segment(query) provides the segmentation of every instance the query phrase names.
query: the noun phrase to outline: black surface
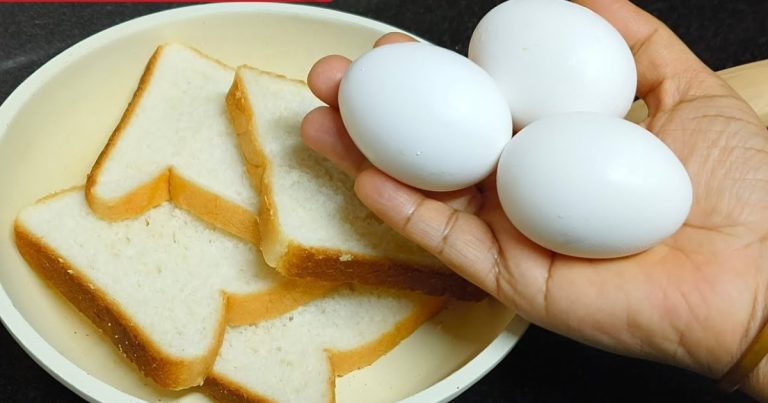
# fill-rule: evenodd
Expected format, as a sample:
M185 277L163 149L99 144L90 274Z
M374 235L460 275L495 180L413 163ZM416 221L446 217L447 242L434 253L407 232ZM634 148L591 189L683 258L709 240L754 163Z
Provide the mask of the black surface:
M682 370L605 353L560 337L540 328L532 327L506 359L487 376L455 401L462 402L747 402L752 400L739 393L726 396L715 394L711 380ZM178 4L0 4L0 103L31 73L56 54L92 34L120 22L155 11L184 5ZM709 66L716 70L768 58L768 0L637 0L638 4L670 25ZM501 1L495 0L336 0L329 7L365 16L398 26L445 47L464 52L473 28L482 15ZM0 327L0 402L79 402L78 398L37 366L17 345L4 329Z

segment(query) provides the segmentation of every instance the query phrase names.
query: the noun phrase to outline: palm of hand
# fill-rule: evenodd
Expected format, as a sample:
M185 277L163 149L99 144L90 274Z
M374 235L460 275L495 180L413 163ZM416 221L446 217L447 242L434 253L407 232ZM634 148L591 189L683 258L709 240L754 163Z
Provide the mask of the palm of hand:
M751 109L742 101L723 88L724 95L678 102L669 109L658 112L642 123L670 146L685 164L692 181L695 194L692 210L683 228L663 243L643 253L622 259L602 260L579 259L551 253L529 242L505 220L494 191L484 194L484 203L475 213L489 225L499 245L494 277L488 280L501 300L516 306L526 318L559 332L619 353L674 363L714 376L721 374L751 340L765 316L765 291L768 284L764 269L768 264L768 134Z

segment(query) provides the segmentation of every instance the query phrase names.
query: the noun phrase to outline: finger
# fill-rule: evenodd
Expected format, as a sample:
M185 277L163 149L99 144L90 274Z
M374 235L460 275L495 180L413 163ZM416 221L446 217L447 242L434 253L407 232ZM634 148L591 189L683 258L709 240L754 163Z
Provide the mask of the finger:
M347 132L337 111L329 107L319 107L307 114L302 122L301 129L302 140L309 147L332 162L347 174L354 178L364 169L371 165L356 146ZM459 210L474 213L481 206L481 196L476 187L469 188L448 192L430 193L431 196L448 205Z
M416 39L406 34L398 32L391 32L384 35L377 40L374 45L374 48L377 47L389 44L407 42L416 42Z
M495 264L494 256L498 247L492 234L485 224L474 216L460 212L441 203L428 198L418 191L392 179L376 169L367 169L359 175L355 183L355 190L361 201L387 224L437 257L450 267L464 275L484 289L492 288L478 272L491 267ZM461 248L456 244L461 241Z
M676 271L659 263L664 250L643 254L641 263L634 259L596 261L558 256L534 244L513 227L497 204L484 208L480 217L456 210L390 178L374 168L360 172L354 188L361 201L387 224L437 257L449 267L517 311L525 318L545 327L604 348L624 347L620 352L652 358L660 358L653 352L664 351L666 340L675 339L674 330L660 334L653 334L658 313L664 310L665 301L660 296L660 286L667 282L659 275ZM642 345L642 340L652 340L651 345ZM488 199L493 204L499 200Z
M307 82L310 89L314 95L331 107L338 109L338 93L340 81L352 62L345 57L337 55L330 55L321 59L313 65L308 75Z
M659 255L666 252L644 254L645 262L629 261L594 261L554 255L527 239L510 224L497 204L482 209L481 217L456 210L390 178L374 168L360 172L354 188L361 201L387 224L434 255L460 275L477 285L534 323L585 342L621 353L658 359L676 336L674 329L659 329L655 326L666 302L660 296L659 285L667 283L659 274L675 271L658 264Z
M731 92L727 86L715 76L669 28L656 18L626 0L577 0L576 2L593 10L613 25L622 35L634 54L638 75L637 95L645 100L651 115L661 110L669 109L680 102L696 96L725 93Z
M445 204L454 209L472 214L476 213L482 205L482 195L476 187L469 187L467 188L446 192L434 192L424 191L423 194L427 197Z
M332 162L350 176L354 177L368 165L368 161L356 146L348 134L337 111L329 107L319 107L307 114L302 122L301 129L302 138L305 144Z
M352 62L347 58L339 55L330 55L321 59L313 65L308 75L307 81L311 91L321 100L332 107L338 108L338 93L340 81ZM393 43L415 41L412 37L402 33L394 32L383 35L378 39L374 45L376 47Z
M355 183L355 190L361 201L383 221L407 238L413 241L435 256L459 274L509 305L515 306L516 302L514 292L510 287L512 283L505 278L510 272L503 269L504 258L491 228L476 215L461 211L438 201L428 198L424 194L389 177L373 167L360 173ZM529 258L530 253L536 254L544 251L537 248L527 250L525 246L516 251L521 253L515 258L521 262Z

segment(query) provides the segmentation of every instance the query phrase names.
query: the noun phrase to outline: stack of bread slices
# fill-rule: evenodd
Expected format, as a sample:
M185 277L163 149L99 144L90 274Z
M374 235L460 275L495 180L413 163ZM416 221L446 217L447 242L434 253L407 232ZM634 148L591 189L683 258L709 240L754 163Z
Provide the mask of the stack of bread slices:
M334 402L334 378L367 365L388 352L444 306L447 297L478 300L483 294L415 245L395 233L369 212L354 196L351 179L302 144L298 129L305 114L320 104L304 83L246 66L234 69L189 47L171 44L159 46L149 61L130 104L88 176L87 184L50 195L20 212L14 225L17 249L33 269L88 318L111 340L117 349L145 375L161 387L177 390L197 387L218 401Z

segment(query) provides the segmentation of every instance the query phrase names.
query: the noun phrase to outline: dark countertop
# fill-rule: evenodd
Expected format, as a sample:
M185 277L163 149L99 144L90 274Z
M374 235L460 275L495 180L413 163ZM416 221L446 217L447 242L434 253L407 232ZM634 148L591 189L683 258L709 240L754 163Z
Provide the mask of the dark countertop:
M509 356L488 375L456 400L462 402L750 402L749 398L740 393L724 396L715 393L712 381L686 371L658 364L617 356L594 349L532 326ZM180 4L0 4L0 103L27 77L56 54L92 34L122 21L163 9L184 6ZM636 0L635 2L670 25L709 66L716 70L768 58L768 0ZM329 7L369 17L403 28L437 44L465 53L471 32L478 20L500 0L335 0ZM82 401L41 369L18 346L4 328L0 327L0 402L78 402Z

